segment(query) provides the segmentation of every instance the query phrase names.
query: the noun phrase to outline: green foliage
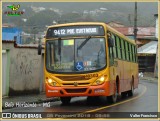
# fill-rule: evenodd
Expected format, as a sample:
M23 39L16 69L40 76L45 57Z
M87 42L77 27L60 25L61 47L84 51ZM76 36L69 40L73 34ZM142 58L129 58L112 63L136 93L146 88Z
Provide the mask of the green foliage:
M11 10L5 6L9 5L16 4L14 5L20 4L20 11L25 10L25 12L22 16L16 17L7 16L3 14L2 15L2 23L12 23L16 26L20 28L24 31L28 33L32 33L35 34L38 32L47 30L46 29L46 25L52 25L54 20L55 22L61 23L89 21L99 21L107 23L108 22L113 21L117 21L127 26L133 26L134 24L134 2L126 3L107 3L109 2L101 3L97 3L99 2L93 3L82 3L84 2L77 3L73 2L67 3L57 3L59 2L51 3L41 3L27 2L25 3L12 2L8 3L3 3L2 8L2 14L4 11ZM155 21L153 16L157 11L157 7L156 3L138 3L138 26L154 26ZM107 8L107 10L101 13L96 13L95 15L89 14L83 14L84 10L89 12L97 10L102 7ZM31 6L36 7L43 7L47 10L41 11L37 13L31 8ZM62 12L58 13L50 10L50 8L59 10ZM25 21L24 23L23 19L27 19L26 23Z

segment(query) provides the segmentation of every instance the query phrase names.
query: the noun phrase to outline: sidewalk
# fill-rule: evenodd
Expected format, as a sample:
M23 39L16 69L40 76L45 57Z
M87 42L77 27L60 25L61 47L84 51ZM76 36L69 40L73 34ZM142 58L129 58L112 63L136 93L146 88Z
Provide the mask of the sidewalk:
M156 78L154 77L154 73L149 72L145 72L144 74L143 72L143 77L139 77L139 80L144 80L150 82L156 82L157 83L158 82L158 78Z
M36 103L36 104L44 102L52 102L57 101L60 99L56 97L52 98L47 98L45 94L46 93L40 93L42 94L27 95L19 96L7 97L3 97L2 100L2 109L6 109L13 108L16 106L11 107L7 107L6 108L5 103L11 103L15 104L19 102L20 103L25 103L23 102L28 103Z
M158 78L146 77L140 77L139 80L144 80L150 82L154 82L158 83Z

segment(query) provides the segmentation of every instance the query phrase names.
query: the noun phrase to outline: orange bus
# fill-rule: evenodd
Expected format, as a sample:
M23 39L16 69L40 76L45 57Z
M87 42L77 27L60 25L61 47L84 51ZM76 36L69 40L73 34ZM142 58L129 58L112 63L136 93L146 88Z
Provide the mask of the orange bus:
M93 22L79 22L75 23L60 24L48 27L46 34L45 43L45 64L44 69L46 93L46 97L60 97L62 104L69 104L72 97L81 96L86 96L90 97L97 96L106 96L108 101L113 103L117 101L117 95L128 96L132 96L134 89L138 87L138 71L137 54L137 50L135 42L107 25L106 23ZM38 47L39 54L41 54L41 47Z

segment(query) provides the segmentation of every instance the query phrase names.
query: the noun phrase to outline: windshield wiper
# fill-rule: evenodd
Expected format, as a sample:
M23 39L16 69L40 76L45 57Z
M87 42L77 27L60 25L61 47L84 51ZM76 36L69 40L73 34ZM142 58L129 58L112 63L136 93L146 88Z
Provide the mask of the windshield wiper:
M88 36L81 44L78 48L77 46L77 50L80 50L88 41L91 37L92 36Z
M58 38L58 55L62 54L61 53L61 38Z
M58 54L60 57L60 64L61 62L61 38L58 38Z

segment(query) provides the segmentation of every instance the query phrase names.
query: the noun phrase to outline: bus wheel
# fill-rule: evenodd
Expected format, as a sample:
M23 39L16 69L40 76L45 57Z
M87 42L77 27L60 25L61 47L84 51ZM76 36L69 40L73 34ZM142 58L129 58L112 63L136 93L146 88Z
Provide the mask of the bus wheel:
M66 105L70 103L71 97L60 97L60 99L63 105Z
M134 91L134 87L132 82L131 86L131 90L128 91L128 96L133 96Z
M118 92L118 87L117 89L118 85L116 85L115 88L115 93L112 95L107 97L108 102L111 103L116 103L117 102Z
M127 96L127 92L122 92L121 95L122 98L126 98Z

